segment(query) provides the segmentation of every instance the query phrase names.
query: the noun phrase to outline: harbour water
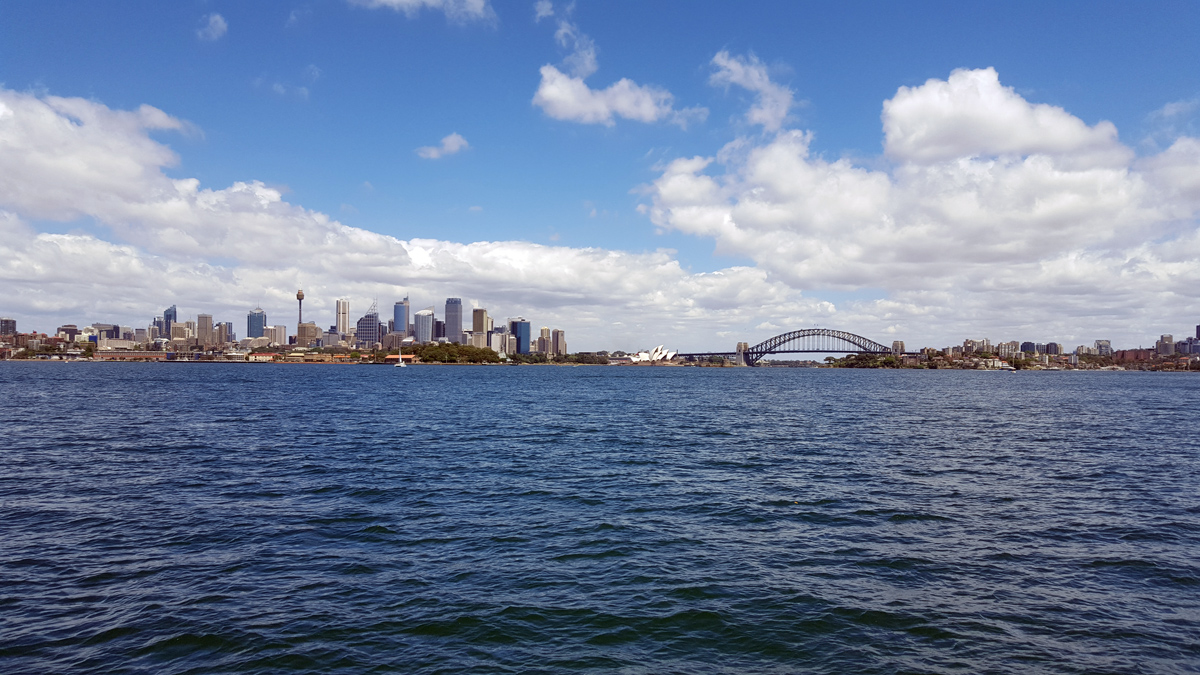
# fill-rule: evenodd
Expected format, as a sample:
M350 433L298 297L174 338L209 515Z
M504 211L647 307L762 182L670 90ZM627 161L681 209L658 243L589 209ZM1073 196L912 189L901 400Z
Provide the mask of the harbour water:
M466 672L1175 673L1200 673L1200 428L1194 411L1200 379L1193 374L560 367L415 367L0 363L0 673Z

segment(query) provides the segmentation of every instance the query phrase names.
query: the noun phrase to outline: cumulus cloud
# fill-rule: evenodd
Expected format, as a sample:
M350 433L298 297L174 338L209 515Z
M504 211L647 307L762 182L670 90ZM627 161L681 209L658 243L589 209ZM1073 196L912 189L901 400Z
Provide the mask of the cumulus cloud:
M567 330L579 348L649 347L652 340L699 349L711 349L711 331L757 325L769 316L811 321L832 311L830 304L808 299L754 268L738 267L700 275L686 271L669 251L630 252L503 241L464 243L391 237L344 225L326 215L286 202L281 191L256 181L239 182L222 189L205 188L196 179L172 179L163 171L177 163L175 152L148 136L151 131L187 128L184 122L148 105L133 111L113 110L96 101L35 95L0 89L0 279L10 292L4 308L27 328L52 329L59 322L113 321L141 326L168 304L178 304L186 315L204 311L239 323L241 314L260 302L272 315L277 307L290 319L295 288L304 287L312 313L331 312L335 297L361 298L409 295L421 303L457 295L502 315L524 315ZM99 233L39 233L35 221L82 221L99 223Z
M391 9L403 13L410 18L416 16L420 11L427 9L443 12L449 20L461 23L484 20L489 21L495 19L495 14L488 0L349 0L351 4L373 9L384 8Z
M427 159L437 159L449 155L455 154L461 151L469 148L469 144L464 137L457 133L453 133L443 138L438 146L424 146L416 149L415 152L421 157Z
M1118 166L1129 163L1132 152L1118 141L1116 127L1106 120L1090 126L1061 108L1044 104L1031 104L1009 87L1002 86L994 68L977 70L955 70L946 81L933 79L918 87L901 87L895 96L884 104L883 119L885 152L892 158L908 162L934 163L960 157L1045 155L1061 159L1070 158L1079 160L1081 166Z
M214 41L220 38L226 34L228 27L226 20L219 13L213 13L203 17L201 27L195 32L200 40Z
M765 131L774 132L780 129L787 118L794 101L794 92L789 88L780 85L771 81L765 65L753 54L746 56L732 56L726 51L721 51L713 57L711 64L717 69L710 77L710 83L716 86L726 86L735 85L757 94L756 103L747 111L746 120L752 124L761 125Z
M541 19L553 17L555 13L552 2L549 0L537 0L534 5L535 18L535 22L541 21Z
M553 119L590 124L615 125L615 117L648 123L667 121L685 128L691 121L702 121L707 115L707 110L700 107L675 109L673 95L665 89L649 85L640 85L626 77L603 89L593 89L584 80L598 70L597 48L591 38L581 32L575 24L565 19L560 19L555 35L556 42L562 47L570 50L562 64L566 72L553 65L547 64L540 69L541 80L532 102Z
M947 79L902 89L882 106L885 149L896 165L888 170L864 168L844 159L830 161L811 152L812 133L788 129L767 140L737 139L712 157L681 157L664 165L660 176L646 188L650 218L660 227L715 239L718 252L745 257L792 289L875 290L887 299L858 302L863 323L872 315L879 331L899 325L914 336L935 324L965 336L984 330L1039 330L1044 337L1089 332L1094 337L1127 336L1140 325L1150 334L1171 319L1185 323L1200 313L1200 304L1189 289L1200 283L1197 213L1200 208L1200 140L1182 137L1162 154L1137 161L1107 121L1090 126L1060 108L1031 103L1000 83L994 70L956 71Z

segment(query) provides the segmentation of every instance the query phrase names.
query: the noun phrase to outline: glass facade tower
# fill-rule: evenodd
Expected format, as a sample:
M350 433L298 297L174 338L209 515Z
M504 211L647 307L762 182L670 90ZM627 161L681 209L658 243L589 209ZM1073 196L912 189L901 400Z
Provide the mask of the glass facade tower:
M449 342L460 344L462 341L463 325L462 320L462 302L460 298L447 298L445 306L445 336Z
M247 322L247 337L252 338L264 337L267 321L265 311L260 308L256 308L248 313Z
M393 331L402 334L407 335L407 330L409 319L409 300L407 296L401 301L395 302L393 316Z

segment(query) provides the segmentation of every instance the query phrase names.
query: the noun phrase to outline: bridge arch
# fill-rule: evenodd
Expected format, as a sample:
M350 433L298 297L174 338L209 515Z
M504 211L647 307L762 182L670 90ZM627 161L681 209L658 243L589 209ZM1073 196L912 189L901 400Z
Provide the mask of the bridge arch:
M775 336L743 351L743 357L747 365L755 365L768 354L787 353L854 353L891 354L891 348L859 335L834 329L812 328L792 331Z

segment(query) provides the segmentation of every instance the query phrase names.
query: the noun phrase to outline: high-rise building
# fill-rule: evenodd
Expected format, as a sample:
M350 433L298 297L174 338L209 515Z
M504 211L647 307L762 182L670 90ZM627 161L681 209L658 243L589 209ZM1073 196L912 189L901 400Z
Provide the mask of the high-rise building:
M529 322L522 317L509 320L509 332L515 336L516 344L516 353L523 354L530 354L530 349L531 327Z
M335 320L336 332L344 336L350 329L350 323L349 319L350 313L350 304L348 299L340 299L336 301L336 316Z
M379 317L374 305L373 304L369 312L357 321L355 335L359 345L369 349L381 341L383 332Z
M200 344L205 347L213 345L215 341L213 331L213 319L212 315L206 314L199 314L197 320L197 338Z
M446 338L446 327L444 321L435 319L434 321L433 336L435 341Z
M1050 355L1059 355L1063 353L1063 346L1059 343L1049 342L1051 343L1046 343L1044 353Z
M566 344L565 333L563 330L555 329L552 334L552 348L551 352L553 356L564 356L568 353Z
M1096 352L1099 356L1112 356L1111 340L1095 340L1094 344Z
M322 332L315 322L304 323L299 324L296 339L296 347L312 347L322 339Z
M165 310L163 314L164 326L164 331L167 335L171 333L172 325L177 322L177 309L175 305L172 306Z
M449 341L457 344L462 342L463 325L462 322L462 302L460 298L446 298L444 318L445 326L445 336Z
M419 311L414 315L414 322L415 342L422 344L426 344L433 341L434 317L434 309L432 307Z
M228 322L219 322L214 327L213 331L215 344L222 346L231 341L231 324Z
M247 320L247 337L252 338L264 337L264 331L267 325L267 318L264 310L257 306L255 309L248 313Z
M1173 336L1169 334L1163 334L1156 343L1156 350L1159 355L1167 356L1175 354L1175 349Z
M269 326L265 328L263 337L268 338L272 344L279 345L284 345L288 344L288 335L286 325L277 325L275 326Z
M14 335L16 332L16 322L13 318L0 318L0 335Z
M1020 351L1027 353L1032 353L1037 351L1035 343L1029 342L1022 342L1020 346Z
M478 334L486 334L489 330L488 323L489 323L487 310L483 308L475 308L472 313L472 332Z
M410 302L407 296L402 300L394 303L392 327L392 332L398 333L407 336L408 330Z

